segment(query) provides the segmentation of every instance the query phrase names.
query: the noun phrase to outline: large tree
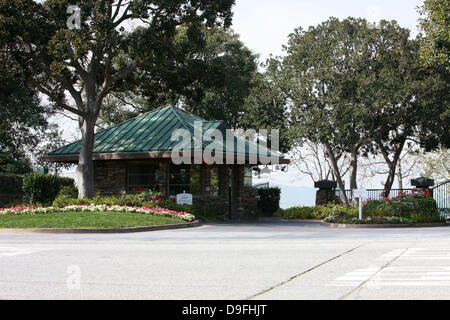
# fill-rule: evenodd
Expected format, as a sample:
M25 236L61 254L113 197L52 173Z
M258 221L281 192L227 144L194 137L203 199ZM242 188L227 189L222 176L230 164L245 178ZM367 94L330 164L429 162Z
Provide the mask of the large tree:
M0 57L1 61L0 66L0 147L3 152L7 152L16 159L24 157L29 150L33 150L37 145L42 136L42 132L46 130L48 126L47 116L51 113L51 107L47 104L42 103L37 90L34 89L27 80L29 69L27 66L21 66L15 58L13 50L8 44L2 33L0 33Z
M60 108L77 115L81 134L81 147L77 170L79 197L93 197L93 147L95 126L105 97L111 92L125 90L134 84L133 72L138 66L147 79L157 78L164 71L169 72L175 67L176 59L172 59L171 49L178 25L188 25L190 38L195 41L198 31L205 22L210 27L216 24L230 25L231 21L233 0L212 1L208 0L160 1L141 0L121 1L83 1L79 4L81 16L80 28L69 29L67 25L69 15L66 13L72 1L50 0L43 2L27 0L0 0L0 27L5 37L21 56L21 63L30 65L34 68L33 77L35 86ZM125 28L125 22L134 20L140 22L143 26L129 32Z
M191 66L201 77L186 87L183 102L186 109L207 119L220 119L225 121L229 127L235 129L239 127L246 97L247 97L252 86L252 80L257 68L257 56L243 44L238 35L231 30L226 30L222 28L204 29L204 37L205 45L196 52L189 53L189 61L195 61L195 65ZM180 41L186 41L187 33L180 34Z
M420 27L425 34L422 40L421 55L422 60L426 66L430 66L438 64L442 64L450 71L450 34L449 30L450 26L450 0L425 0L423 4L420 8L420 13L422 17L420 20Z
M188 110L208 120L219 119L224 120L229 127L236 128L240 125L241 116L243 112L244 101L253 85L252 79L257 67L257 57L243 44L238 35L228 28L218 27L209 28L203 27L199 30L197 42L191 42L187 27L178 28L174 41L172 54L176 57L178 64L173 70L169 68L159 75L158 81L141 81L139 85L126 91L118 93L113 93L106 98L100 117L103 122L108 125L119 122L142 113L170 103L181 106ZM138 67L136 71L137 77L145 79L145 73ZM169 87L159 84L171 82Z
M424 69L420 63L419 41L410 39L410 30L400 27L396 22L381 21L373 33L371 43L373 54L367 61L367 68L362 79L362 83L366 100L371 111L365 120L366 130L370 136L372 144L368 148L376 155L381 155L384 159L388 169L388 174L384 186L384 195L388 197L397 173L397 168L402 153L408 140L426 145L430 148L436 148L439 144L436 134L440 135L439 128L448 127L448 124L443 124L439 117L448 104L448 98L447 85L435 68Z
M284 78L281 72L280 60L272 58L260 66L266 71L262 72L256 72L252 80L252 86L248 96L246 97L240 126L245 129L253 129L257 130L264 129L275 129L279 130L279 147L281 152L287 152L291 150L292 146L292 139L291 139L289 111L287 107L288 99L284 89Z
M344 189L343 175L338 164L340 159L346 154L350 154L351 167L350 174L350 189L357 189L357 160L362 148L367 142L367 133L364 129L363 122L370 112L366 105L361 87L361 76L366 64L367 57L370 56L368 41L371 30L365 20L351 18L340 21L334 17L317 26L305 30L298 28L290 35L288 45L286 49L287 55L282 62L283 73L286 80L284 89L292 106L291 118L293 123L291 129L298 142L306 140L323 145L326 151L326 156L330 161L340 189ZM341 192L341 199L347 205L348 200L344 192Z

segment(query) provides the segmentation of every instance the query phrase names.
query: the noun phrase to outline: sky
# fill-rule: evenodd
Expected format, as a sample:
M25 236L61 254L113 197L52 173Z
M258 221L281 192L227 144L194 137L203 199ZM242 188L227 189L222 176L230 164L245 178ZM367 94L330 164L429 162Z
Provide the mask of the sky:
M396 20L401 26L411 30L413 36L417 35L418 13L416 8L422 5L423 0L338 0L236 0L236 4L234 9L233 26L234 31L241 35L241 40L252 50L260 55L262 62L272 54L276 56L282 54L282 46L287 43L288 36L294 29L299 27L306 28L317 25L332 16L341 19L351 16L366 18L370 22L375 22L382 19L389 20Z
M416 8L422 5L423 0L324 0L236 0L232 29L239 34L245 45L260 56L260 63L272 55L276 56L284 54L281 47L287 43L288 36L294 29L299 27L306 28L317 25L326 20L331 16L343 19L350 16L366 18L370 22L376 22L382 19L389 20L395 20L403 27L410 29L413 38L419 33L417 28L419 15ZM275 173L265 176L256 182L269 181L273 184L282 186L297 187L304 186L313 187L313 182L309 179L299 179L297 171L291 165L289 173ZM78 136L77 122L61 117L57 120L64 132L64 138L71 142ZM383 177L373 180L365 186L380 188Z

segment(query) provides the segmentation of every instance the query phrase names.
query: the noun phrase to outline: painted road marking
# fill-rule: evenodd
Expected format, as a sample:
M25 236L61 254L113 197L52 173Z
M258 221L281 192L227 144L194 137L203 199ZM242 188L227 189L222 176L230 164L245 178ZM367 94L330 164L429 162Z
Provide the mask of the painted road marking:
M346 286L355 287L360 286L371 287L394 286L450 286L450 264L446 262L444 266L426 267L415 266L407 267L396 267L390 266L391 262L395 260L399 261L406 260L420 260L424 261L435 260L443 261L450 260L450 248L411 248L407 249L397 249L381 256L378 260L391 261L384 266L372 266L368 268L358 269L339 277L327 284L327 286Z
M412 260L450 260L450 248L409 248L401 257L401 259ZM405 249L398 249L390 252L380 257L380 260L387 261L391 260L399 255Z
M28 254L34 252L34 251L22 249L21 248L9 247L0 247L0 258L3 257L8 257L20 255L24 254Z
M371 287L394 286L450 286L450 267L388 267L380 271L381 268L375 267L364 269L360 269L356 270L336 279L328 284L328 286L358 286L361 282L368 281L364 286Z

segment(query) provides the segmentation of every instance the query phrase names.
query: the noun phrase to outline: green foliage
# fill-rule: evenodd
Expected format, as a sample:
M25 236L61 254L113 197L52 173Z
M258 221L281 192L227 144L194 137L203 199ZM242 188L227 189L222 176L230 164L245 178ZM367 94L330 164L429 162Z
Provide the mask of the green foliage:
M368 217L361 220L359 218L337 217L331 216L324 219L324 221L328 223L349 224L413 224L414 222L413 220L406 218L398 217L394 216L390 217Z
M76 187L72 185L70 186L61 186L60 190L58 194L58 197L63 196L70 198L76 198L78 195L78 191Z
M26 155L28 150L34 150L38 145L44 134L43 133L48 127L47 115L50 110L48 106L41 103L36 88L32 86L25 78L29 75L30 69L28 65L24 63L12 53L12 46L6 42L9 40L0 36L1 61L0 68L0 149L9 153L13 158L18 160L22 158ZM4 12L0 10L0 16ZM4 29L0 27L3 33Z
M375 28L364 19L349 18L342 20L331 18L319 25L307 29L297 28L290 36L284 57L270 61L267 78L275 93L270 95L276 104L285 96L289 97L290 114L286 123L290 133L288 137L294 145L300 145L306 140L323 145L327 154L327 160L332 164L339 187L343 190L342 175L338 160L350 154L352 162L350 188L356 188L356 178L357 158L382 155L386 162L389 172L385 185L387 194L394 180L398 159L408 139L420 140L422 146L428 149L436 148L439 143L449 143L448 117L442 117L448 108L448 89L446 73L441 70L421 68L419 61L419 42L410 38L410 30L401 27L394 21L380 21ZM256 101L265 101L267 92L263 90Z
M225 212L213 206L197 204L191 205L179 205L174 200L162 198L159 193L150 191L142 192L138 193L134 192L118 197L113 196L105 197L97 196L92 199L85 198L81 199L78 199L71 188L62 188L60 192L51 205L57 207L64 207L70 205L106 205L111 206L115 205L124 206L149 207L157 207L182 212L187 212L192 214L201 219L224 219Z
M64 177L59 177L52 175L47 175L35 173L29 173L24 176L23 181L23 190L28 202L32 204L37 204L48 205L52 203L59 193L62 186L70 187L70 184L73 188L73 179L68 178Z
M373 218L394 217L410 219L410 220L421 223L432 222L439 222L441 219L436 204L436 202L429 193L414 193L410 194L402 194L394 199L388 199L373 201L369 201L364 205L363 212L364 216Z
M271 216L280 208L279 205L280 199L281 189L277 187L271 188L258 188L258 197L257 208L262 212L264 216Z
M256 56L243 44L238 35L231 30L221 27L208 28L200 27L194 41L190 38L194 36L186 25L179 27L171 45L171 55L180 60L177 65L170 65L160 70L161 74L155 82L143 79L136 88L131 88L125 92L113 93L106 98L100 117L101 124L110 125L119 123L143 113L168 104L180 104L187 110L208 120L224 120L229 127L237 129L245 100L252 85L252 79L257 67ZM170 89L165 86L161 88L160 78L170 77L173 82ZM137 73L140 74L140 68Z
M424 177L428 177L434 179L436 184L442 183L448 180L450 176L450 149L446 148L440 148L435 151L427 153L419 154L418 159L418 164L422 170L420 175Z
M358 214L358 207L353 207L347 208L337 204L330 203L326 206L304 207L295 207L287 209L281 209L276 212L275 216L281 217L285 219L323 219L331 216L342 217L356 217Z
M35 89L47 96L52 106L78 117L84 147L80 151L80 158L87 169L80 172L80 194L93 197L92 153L95 127L105 97L112 92L122 92L145 84L147 92L159 93L186 88L195 83L205 72L190 73L184 66L202 61L194 56L189 62L186 56L195 42L198 46L202 39L198 36L203 25L227 27L231 25L233 0L212 1L208 0L155 1L151 0L113 1L81 1L77 3L81 13L80 28L70 29L67 25L67 8L74 3L68 0L49 0L43 1L21 0L0 0L0 43L2 51L6 47L19 62L18 65L28 69L19 75ZM184 25L187 27L188 40L182 48L173 42L179 28ZM0 129L9 129L14 122L4 124L6 117L1 116ZM127 31L125 26L139 21L141 26ZM37 92L32 91L29 100L38 98ZM25 112L21 112L23 119L29 115Z
M142 201L151 201L160 199L162 196L163 195L159 192L154 191L150 190L147 190L143 191L132 191L128 192L128 195L135 195L136 199Z
M450 7L450 0L425 0L423 6L419 9L422 16L420 20L420 25L426 36L422 39L421 52L421 58L424 64L428 66L439 64L446 66L447 70L450 69L450 35L449 31L450 17L449 11Z
M27 173L31 171L31 168L28 160L23 158L19 158L18 160L14 159L10 154L4 152L0 152L0 175L19 174L23 174Z
M282 217L284 219L313 219L318 218L315 211L315 208L311 207L291 207L293 208L284 209L280 209L275 212L274 216L278 217Z
M116 228L133 227L154 225L173 224L182 223L183 221L175 216L171 217L160 216L148 214L141 214L125 212L57 212L55 213L46 213L31 215L0 215L0 228Z
M256 73L252 81L252 87L247 98L245 99L244 112L240 125L245 129L253 129L257 130L264 129L278 129L280 134L279 139L279 150L282 152L287 152L291 150L292 144L289 128L289 114L286 107L287 101L287 95L281 89L282 84L278 83L284 79L279 74L279 63L276 59L271 59L263 66L267 68L266 73Z

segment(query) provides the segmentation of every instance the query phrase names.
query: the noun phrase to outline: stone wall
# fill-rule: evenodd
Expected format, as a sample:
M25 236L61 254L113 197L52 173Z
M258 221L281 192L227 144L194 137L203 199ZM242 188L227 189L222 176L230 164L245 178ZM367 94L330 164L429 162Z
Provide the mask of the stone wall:
M257 199L258 193L257 189L253 188L249 186L243 186L241 190L240 201L241 206L244 217L252 216L256 213L258 200Z
M127 162L118 160L117 161L110 160L106 161L94 161L94 187L96 191L100 191L101 196L109 196L113 195L118 196L126 193L127 189Z
M219 212L225 212L225 216L229 217L229 206L230 194L229 190L230 180L230 176L233 180L233 190L231 194L232 204L232 219L238 219L250 216L256 211L257 205L257 191L250 187L244 185L244 165L239 165L231 166L227 165L219 166L219 195L212 195L208 193L210 176L209 171L202 168L202 196L193 196L193 201L198 204L213 207L217 207ZM127 175L128 161L122 160L108 160L106 161L94 161L94 186L96 191L100 191L101 196L119 196L127 192ZM158 160L160 172L159 179L159 188L161 193L166 196L167 195L169 159Z

